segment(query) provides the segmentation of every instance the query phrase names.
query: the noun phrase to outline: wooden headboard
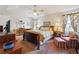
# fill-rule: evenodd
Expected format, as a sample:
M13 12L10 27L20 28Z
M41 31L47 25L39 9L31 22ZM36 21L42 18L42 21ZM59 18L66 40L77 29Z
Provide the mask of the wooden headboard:
M47 31L51 29L53 32L54 30L54 26L40 26L39 30L42 30Z

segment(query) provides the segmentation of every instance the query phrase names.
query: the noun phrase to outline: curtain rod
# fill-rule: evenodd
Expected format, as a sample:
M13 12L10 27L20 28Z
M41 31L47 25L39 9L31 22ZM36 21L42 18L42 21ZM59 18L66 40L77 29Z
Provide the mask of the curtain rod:
M79 14L79 12L74 12L76 13L70 13L62 15L62 16L69 15Z

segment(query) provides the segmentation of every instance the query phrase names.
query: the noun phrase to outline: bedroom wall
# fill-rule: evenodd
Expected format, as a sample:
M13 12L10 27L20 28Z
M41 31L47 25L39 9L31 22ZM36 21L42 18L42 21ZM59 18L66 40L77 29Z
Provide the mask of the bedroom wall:
M77 31L79 36L79 20L78 20L78 27L77 27ZM78 18L79 19L79 18Z
M45 19L46 19L51 22L51 25L54 26L55 26L56 23L60 23L58 24L62 25L62 18L61 14L49 14L51 15L47 15Z
M8 17L3 15L0 15L0 25L5 25L6 20L7 22Z
M28 25L31 26L33 24L31 24L33 21L34 20L30 17L26 17L21 15L22 16L18 15L0 15L0 25L4 25L2 26L5 27L7 21L10 20L11 20L10 28L11 32L13 29L16 29L23 26L22 25L17 23L21 20L25 23L24 26L26 28L28 28ZM30 22L30 24L28 24L27 26L27 22Z
M15 21L16 20L18 19L16 18L15 18L9 15L10 16L6 15L0 15L0 25L3 25L4 28L6 26L6 22L9 20L11 20L11 24L9 25L11 25L10 29L13 30L11 29L16 28Z
M31 18L31 16L33 17L33 16L36 16L32 14L32 10L30 8L29 9L27 8L25 9L25 6L24 9L20 9L20 7L19 8L17 6L12 7L12 6L9 7L7 6L7 7L6 6L5 7L2 6L0 9L0 25L4 25L5 26L7 20L11 19L11 31L12 29L16 29L17 27L20 27L21 25L19 26L19 25L17 26L16 22L20 20L23 20L25 22L25 25L24 26L25 26L25 28L27 28L27 24L26 24L27 22L32 22L32 21L37 22L38 26L42 26L44 21L50 21L51 22L51 26L55 26L56 23L59 23L61 26L63 22L62 22L62 17L60 13L56 13L56 14L49 14L53 12L56 12L56 10L53 8L52 10L51 7L49 7L49 10L44 12L45 13L44 16L40 17L38 19L36 19L35 20ZM69 9L72 9L72 8L69 8L68 10L65 10L63 12L65 12L65 13L71 13L71 12L76 11L76 12L79 11L79 9L71 11L71 10L69 11ZM57 10L61 10L62 8L55 7L58 8ZM69 12L65 12L65 11L69 11ZM65 7L64 5L63 7ZM28 15L29 17L27 17ZM8 7L8 8L7 7ZM44 7L43 7L44 8ZM47 8L48 9L48 8ZM66 9L66 8L65 8ZM58 11L57 12L58 12ZM61 11L60 12L61 12Z
M61 26L63 22L62 23L62 18L61 14L49 14L45 16L40 18L38 21L39 26L42 26L44 21L50 21L51 22L51 26L55 26L56 23L59 23Z
M39 18L35 20L30 17L26 17L13 15L6 15L8 16L4 15L0 15L0 25L3 25L5 28L6 20L7 22L10 18L11 22L11 30L15 29L20 26L16 24L18 23L15 23L20 20L24 20L22 21L25 22L25 25L24 25L26 29L27 27L26 23L29 22L31 22L36 21L38 25L38 26L42 26L44 21L50 21L51 22L51 26L54 26L56 22L59 22L61 24L62 21L60 20L62 19L61 16L62 15L56 14L51 14L41 17L39 17Z

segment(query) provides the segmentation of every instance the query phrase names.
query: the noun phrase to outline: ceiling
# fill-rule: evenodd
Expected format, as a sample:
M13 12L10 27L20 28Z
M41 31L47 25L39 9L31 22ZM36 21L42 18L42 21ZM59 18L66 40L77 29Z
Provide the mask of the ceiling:
M72 10L79 8L79 5L38 5L34 7L34 5L0 5L0 14L3 15L14 15L27 16L33 16L33 9L35 9L41 12L38 13L41 13L45 15L46 14L53 14L54 13L67 11ZM43 12L40 11L43 10Z

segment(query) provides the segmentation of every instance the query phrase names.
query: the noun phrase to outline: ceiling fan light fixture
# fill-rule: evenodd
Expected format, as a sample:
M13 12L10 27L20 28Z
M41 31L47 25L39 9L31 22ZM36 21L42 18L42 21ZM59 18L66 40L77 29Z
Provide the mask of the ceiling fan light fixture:
M38 14L35 12L32 14L36 16Z
M36 8L35 10L34 8L33 12L37 12Z
M45 11L42 9L38 11L43 12Z

